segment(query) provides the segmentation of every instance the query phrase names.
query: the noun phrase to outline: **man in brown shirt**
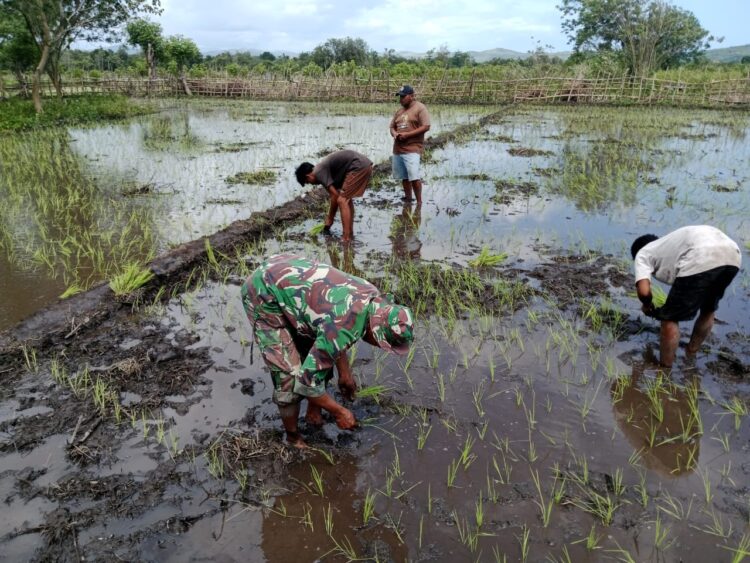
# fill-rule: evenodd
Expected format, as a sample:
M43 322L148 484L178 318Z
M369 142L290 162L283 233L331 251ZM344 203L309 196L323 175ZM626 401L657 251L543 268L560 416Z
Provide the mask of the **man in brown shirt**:
M394 140L393 147L392 167L394 178L402 181L404 193L403 201L412 201L412 195L416 196L417 206L422 204L422 187L420 165L421 156L424 150L424 140L425 134L430 128L430 118L427 108L420 102L416 101L414 89L409 85L403 85L396 94L399 98L402 107L395 114L390 124L390 133Z
M330 234L330 228L335 218L337 211L340 210L343 231L342 242L349 242L353 237L353 229L354 211L353 198L362 196L367 187L373 171L373 164L367 157L353 150L342 150L330 154L314 166L308 162L303 162L295 171L296 178L303 187L306 183L315 184L322 184L328 191L330 198L329 211L325 221L324 234Z

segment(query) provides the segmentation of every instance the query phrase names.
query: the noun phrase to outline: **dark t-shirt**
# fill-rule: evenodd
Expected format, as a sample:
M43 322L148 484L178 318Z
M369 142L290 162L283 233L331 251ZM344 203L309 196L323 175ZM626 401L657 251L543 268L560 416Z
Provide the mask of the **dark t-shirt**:
M372 166L372 162L365 156L353 150L342 150L330 154L318 163L313 169L313 173L317 180L326 187L332 185L339 191L342 187L347 173L364 169Z

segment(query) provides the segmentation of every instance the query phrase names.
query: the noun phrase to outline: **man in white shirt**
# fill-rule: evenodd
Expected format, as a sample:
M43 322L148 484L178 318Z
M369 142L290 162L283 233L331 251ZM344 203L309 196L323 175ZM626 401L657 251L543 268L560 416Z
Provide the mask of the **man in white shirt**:
M631 246L631 253L634 260L636 289L644 313L661 321L660 338L660 364L671 368L679 342L679 322L693 319L698 311L701 311L694 325L691 337L686 349L686 354L695 355L710 332L714 322L714 314L725 290L736 275L741 265L741 254L738 245L720 230L708 225L682 227L660 238L651 234L638 237ZM652 274L659 281L672 285L665 304L660 309L653 306L651 284Z

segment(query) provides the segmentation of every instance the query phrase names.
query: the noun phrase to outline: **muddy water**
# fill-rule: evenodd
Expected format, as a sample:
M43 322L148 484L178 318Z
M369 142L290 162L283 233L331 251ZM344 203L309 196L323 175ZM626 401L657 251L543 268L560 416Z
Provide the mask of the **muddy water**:
M1 486L11 510L0 552L13 559L84 555L87 559L270 561L364 558L372 560L545 560L597 561L630 557L635 561L730 560L748 527L748 416L731 414L729 406L750 400L750 336L747 275L743 271L723 299L714 333L694 362L680 354L672 374L661 374L652 358L658 327L640 315L632 297L627 246L643 230L662 232L689 222L717 223L739 242L746 242L747 167L735 166L746 150L736 125L715 125L722 115L623 111L592 118L589 111L527 110L435 155L436 162L426 167L425 203L420 210L401 204L396 187L370 191L357 205L356 244L344 251L338 240L308 235L317 218L306 221L247 257L250 264L277 250L301 252L372 279L387 277L394 260L416 267L430 262L461 269L485 247L510 254L503 266L479 272L484 279L522 280L530 290L518 304L482 313L475 301L455 320L437 303L418 316L414 356L398 359L360 342L352 361L361 386L384 385L383 397L356 400L352 407L363 427L343 433L328 421L321 430L301 426L314 451L302 456L276 449L280 427L264 369L249 345L250 334L238 300L239 269L115 326L104 327L109 350L98 340L68 351L75 363L101 367L125 356L139 359L143 372L120 381L122 404L149 409L145 416L116 425L110 413L84 443L79 438L93 423L85 420L75 443L96 463L64 450L78 416L73 413L35 442L22 439L47 419L64 416L57 395L79 410L93 410L91 397L79 399L50 381L52 351L41 351L36 376L23 375L30 367L14 367L3 387ZM630 140L638 130L654 144L636 149L655 156L668 145L688 156L654 160L634 178L598 153L584 167L610 188L605 197L580 191L573 177L582 158L619 137ZM250 448L233 441L219 465L210 449L231 439L252 439L258 431L273 433ZM552 152L548 155L514 156L506 151L515 145ZM728 177L739 179L739 191L715 191ZM539 190L521 194L513 187L534 179ZM409 299L408 287L393 287L399 299ZM559 173L542 177L537 168L557 168ZM655 134L659 122L681 124ZM497 202L496 180L506 182ZM188 365L182 353L202 359ZM685 193L670 198L672 185ZM38 475L25 467L46 469Z
M280 204L304 192L293 177L293 169L304 160L314 161L331 151L348 147L362 152L376 162L386 159L391 150L387 127L395 106L338 104L328 105L229 102L164 103L158 113L111 125L67 129L54 140L56 149L69 155L65 169L60 161L52 157L44 164L43 181L60 176L68 179L83 193L66 206L80 205L80 198L93 200L93 216L73 219L79 223L64 225L83 245L103 234L99 230L124 230L134 213L141 232L133 235L149 241L142 252L133 254L127 260L143 260L152 254L217 231L233 221ZM0 287L6 297L0 305L0 331L54 300L73 284L75 273L64 274L57 261L68 259L78 251L64 232L51 269L35 252L56 239L56 215L48 212L48 206L31 202L25 208L15 196L0 208L0 216L9 228L7 246L0 245ZM433 106L433 130L436 134L474 120L491 110L485 108ZM268 169L278 175L265 186L226 182L234 174ZM6 141L21 145L13 150L22 153L37 151L46 155L51 151L30 135ZM86 273L81 271L80 285L93 283ZM19 175L35 182L34 175L20 170ZM0 179L0 195L10 189ZM13 192L24 191L24 186L13 186ZM35 159L30 159L29 166L39 166ZM92 281L108 277L98 273Z

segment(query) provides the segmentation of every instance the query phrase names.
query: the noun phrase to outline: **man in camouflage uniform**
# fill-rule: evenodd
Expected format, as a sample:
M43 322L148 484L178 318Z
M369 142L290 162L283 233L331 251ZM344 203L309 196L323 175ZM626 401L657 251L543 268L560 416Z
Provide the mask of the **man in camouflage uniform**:
M357 423L351 411L337 403L326 391L326 383L332 377L334 364L337 369L339 390L346 399L354 399L356 386L347 357L347 350L361 338L373 345L400 354L407 353L413 337L413 323L410 309L392 303L371 283L325 264L290 254L284 254L271 257L252 273L241 289L243 305L253 328L255 340L270 371L274 387L273 399L279 408L289 443L299 447L305 446L296 428L302 398L309 400L305 419L311 424L322 424L321 408L330 411L341 429L351 429Z

